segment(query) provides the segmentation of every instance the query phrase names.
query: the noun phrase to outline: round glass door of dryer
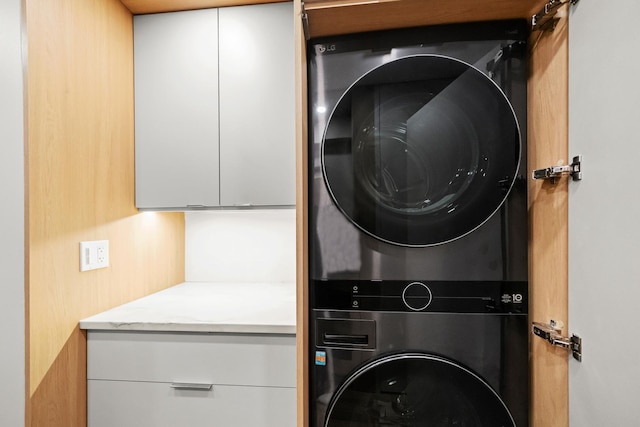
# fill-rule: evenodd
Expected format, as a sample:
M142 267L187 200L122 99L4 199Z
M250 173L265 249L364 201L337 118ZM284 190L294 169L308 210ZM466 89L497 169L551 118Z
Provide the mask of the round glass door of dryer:
M471 371L449 360L432 355L417 353L404 353L376 359L357 370L343 382L330 401L325 419L324 427L368 427L379 426L412 427L424 426L441 427L457 426L464 427L515 427L515 422L501 399L487 383Z
M404 246L433 246L462 237L479 227L500 208L514 183L519 165L521 142L517 120L508 100L500 88L487 76L469 64L449 57L433 55L415 55L390 61L366 73L343 94L330 116L321 146L323 173L326 185L335 203L351 222L365 232L383 241Z

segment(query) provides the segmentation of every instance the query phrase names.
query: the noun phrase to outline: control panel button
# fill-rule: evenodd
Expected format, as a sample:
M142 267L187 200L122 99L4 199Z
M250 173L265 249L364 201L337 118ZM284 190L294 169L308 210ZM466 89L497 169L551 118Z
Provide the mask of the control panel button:
M418 282L412 282L404 288L402 295L402 299L406 307L414 311L422 311L428 307L432 300L432 295L431 291L424 283Z

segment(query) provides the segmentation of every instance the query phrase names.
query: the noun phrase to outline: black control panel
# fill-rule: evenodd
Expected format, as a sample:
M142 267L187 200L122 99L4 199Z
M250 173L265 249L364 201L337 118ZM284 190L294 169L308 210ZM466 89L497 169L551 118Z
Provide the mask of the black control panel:
M312 280L310 284L312 288L312 309L416 312L479 313L513 313L526 314L528 310L528 282L444 281L387 281L331 280Z

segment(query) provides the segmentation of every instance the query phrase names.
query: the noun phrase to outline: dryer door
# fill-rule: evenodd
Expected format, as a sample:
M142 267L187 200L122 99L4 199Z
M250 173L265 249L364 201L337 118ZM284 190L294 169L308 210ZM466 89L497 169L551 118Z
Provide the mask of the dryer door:
M434 55L414 55L390 61L370 71L353 84L340 99L330 117L322 143L323 174L330 193L340 210L359 228L378 239L403 246L430 246L453 240L465 235L483 224L504 202L516 177L520 156L520 135L516 118L509 102L500 88L487 76L469 64L449 57Z
M425 426L496 427L514 427L515 423L505 405L492 388L481 378L469 370L447 359L422 353L402 353L376 359L357 370L341 385L330 402L325 421L325 427L369 427L386 426L409 427Z

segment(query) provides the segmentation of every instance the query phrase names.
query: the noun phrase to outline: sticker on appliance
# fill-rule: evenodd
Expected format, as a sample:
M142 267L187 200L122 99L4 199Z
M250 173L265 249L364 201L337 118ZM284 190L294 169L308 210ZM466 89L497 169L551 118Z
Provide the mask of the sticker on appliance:
M315 358L315 364L319 366L325 366L326 364L326 352L324 351L316 351Z

